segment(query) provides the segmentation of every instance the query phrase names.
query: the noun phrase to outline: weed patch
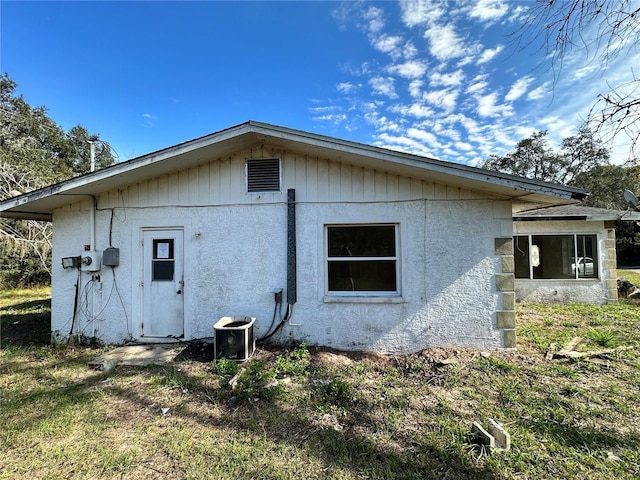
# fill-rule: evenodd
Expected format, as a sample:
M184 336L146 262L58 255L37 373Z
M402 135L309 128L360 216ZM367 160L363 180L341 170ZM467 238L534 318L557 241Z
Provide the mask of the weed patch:
M577 478L626 480L640 478L640 334L640 309L637 305L599 306L518 304L518 352L483 352L460 349L434 349L405 356L336 352L303 345L290 349L261 346L246 363L183 358L175 363L144 368L118 367L107 373L89 369L86 364L108 348L83 345L48 346L16 331L0 351L2 406L0 410L0 439L3 449L0 479L109 478L218 479L257 478L370 479L468 479ZM512 436L512 450L491 455L473 441L471 423L489 418L501 422ZM611 353L592 359L544 358L552 342L558 350L575 335L587 338L580 350L601 349L607 345L634 346L634 350ZM16 318L44 313L24 295L0 306ZM228 381L241 372L234 389Z

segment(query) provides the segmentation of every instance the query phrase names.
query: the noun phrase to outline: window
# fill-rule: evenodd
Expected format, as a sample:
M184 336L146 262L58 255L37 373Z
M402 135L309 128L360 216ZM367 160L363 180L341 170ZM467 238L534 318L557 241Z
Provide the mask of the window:
M175 263L174 258L174 239L153 239L152 279L154 281L172 281L174 278Z
M597 235L520 235L514 237L515 278L544 279L565 279L598 278Z
M274 159L246 159L246 166L247 192L250 193L277 192L281 191L280 182L280 160L276 158Z
M326 227L327 289L329 294L348 295L374 294L379 295L395 295L399 293L398 229L396 224L387 224L383 225L331 225Z

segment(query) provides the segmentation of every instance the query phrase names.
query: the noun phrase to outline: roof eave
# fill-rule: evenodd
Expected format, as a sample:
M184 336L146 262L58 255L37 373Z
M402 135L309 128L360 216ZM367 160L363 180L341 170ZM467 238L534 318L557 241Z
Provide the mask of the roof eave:
M485 191L521 202L544 205L555 205L575 202L585 197L587 192L582 190L434 159L297 130L250 121L232 127L108 167L104 169L71 179L1 202L2 216L35 219L35 215L50 220L53 210L67 203L64 196L91 196L130 183L162 175L194 165L205 156L220 157L237 149L256 143L272 143L283 148L298 146L302 149L361 165L377 163L376 168L417 176L481 191Z

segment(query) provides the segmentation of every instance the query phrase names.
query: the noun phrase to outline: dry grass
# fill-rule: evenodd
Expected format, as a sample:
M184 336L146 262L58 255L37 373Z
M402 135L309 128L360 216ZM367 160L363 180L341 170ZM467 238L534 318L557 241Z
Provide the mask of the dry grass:
M614 307L519 305L519 352L483 352L461 349L433 349L402 357L337 352L303 347L292 350L260 348L252 358L237 390L229 388L230 371L210 361L210 352L197 345L186 347L180 360L166 366L120 367L109 373L91 370L85 364L104 350L80 347L56 348L36 343L16 345L5 340L0 354L2 407L0 414L2 455L0 478L257 479L317 478L322 479L514 479L541 478L628 479L640 477L640 364L638 360L640 307L634 304ZM591 360L543 359L551 341L560 344L575 335L597 338L592 331L610 331L617 345L633 345L635 349ZM484 423L488 417L503 423L512 436L514 446L510 452L489 455L474 441L470 425L475 419ZM10 322L20 321L20 309L3 302L3 338L5 330L5 312L12 310ZM597 341L590 339L582 349L599 349ZM25 318L34 304L19 299L18 304L29 305ZM264 388L274 378L282 380L276 385Z

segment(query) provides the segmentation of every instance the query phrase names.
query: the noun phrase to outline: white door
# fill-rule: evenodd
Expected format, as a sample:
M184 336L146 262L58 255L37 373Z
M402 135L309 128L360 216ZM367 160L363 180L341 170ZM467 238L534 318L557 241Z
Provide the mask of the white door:
M145 338L180 338L184 336L183 234L183 229L171 229L157 230L143 230L143 243L142 320L140 328L141 336Z

